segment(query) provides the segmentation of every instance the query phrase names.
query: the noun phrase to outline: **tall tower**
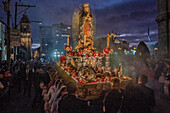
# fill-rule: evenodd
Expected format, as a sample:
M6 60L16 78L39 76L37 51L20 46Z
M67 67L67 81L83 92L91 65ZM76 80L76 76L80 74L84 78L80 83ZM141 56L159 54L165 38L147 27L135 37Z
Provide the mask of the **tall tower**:
M23 14L23 16L20 21L20 27L21 35L20 33L21 37L21 45L27 48L27 54L28 52L27 57L28 55L27 59L30 59L32 54L32 45L31 30L31 26L30 21L26 12Z
M170 55L170 0L157 0L158 14L157 19L156 17L156 21L158 24L158 32L159 48L159 56L163 57L164 58L168 57L169 59Z

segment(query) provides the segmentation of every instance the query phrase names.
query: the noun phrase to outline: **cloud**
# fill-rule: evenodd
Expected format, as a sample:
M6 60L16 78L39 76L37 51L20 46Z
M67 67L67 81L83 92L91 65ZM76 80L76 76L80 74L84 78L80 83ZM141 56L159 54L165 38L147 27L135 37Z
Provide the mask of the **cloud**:
M127 37L127 39L131 39L130 41L128 40L130 43L135 41L136 38L139 39L143 40L143 37L146 37L148 26L150 27L150 31L154 31L157 34L157 25L155 21L156 15L157 17L157 12L156 1L154 0L141 0L143 1L135 0L122 0L124 1L118 4L114 4L103 9L99 9L94 12L96 12L97 28L96 38L101 37L112 31L116 32L121 35L121 34L126 36L122 37L126 40ZM157 35L153 37L157 40Z
M99 38L107 35L107 33L112 32L116 32L121 35L121 34L143 34L147 33L148 26L150 27L150 31L158 32L157 31L157 25L155 21L155 19L157 15L157 7L156 0L49 0L22 0L23 5L24 4L31 4L31 5L35 4L37 8L31 8L27 11L29 15L30 20L40 20L42 23L42 25L46 25L57 24L62 22L66 24L72 24L72 16L75 9L80 6L80 4L89 2L91 7L94 11L96 15L96 38ZM39 40L38 27L40 26L36 24L32 24L33 40L33 41L38 42ZM121 37L125 39L129 38L131 39L140 38L144 37L144 35L140 37L136 37L136 35L135 36L125 37ZM14 5L17 0L13 0L11 4L13 5L12 9L14 9ZM23 14L17 16L19 20ZM157 39L157 36L154 36L155 39ZM17 10L21 10L20 8Z

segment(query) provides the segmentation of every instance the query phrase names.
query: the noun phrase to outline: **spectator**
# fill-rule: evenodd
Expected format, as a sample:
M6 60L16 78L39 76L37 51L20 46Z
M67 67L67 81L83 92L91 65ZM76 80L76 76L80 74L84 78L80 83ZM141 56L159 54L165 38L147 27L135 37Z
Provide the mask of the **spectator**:
M50 82L48 84L47 90L48 89L53 85L54 85L55 79L57 75L56 76L56 71L55 70L51 70L50 76L51 74Z
M50 113L58 112L58 104L60 100L61 100L64 95L68 94L66 91L66 87L63 83L58 90L52 98L51 97L50 104L51 104Z
M77 88L75 84L74 83L71 83L67 84L68 95L61 99L59 103L58 109L58 113L89 113L91 112L86 102L86 101L81 100L77 98L76 99L77 93Z
M107 113L117 113L120 108L122 100L123 95L122 94L122 90L120 88L120 80L117 78L116 78L112 80L111 83L112 90L110 92L106 93L104 100L105 109L103 110Z
M44 76L43 79L44 84L45 84L47 87L49 83L52 78L51 73L52 69L53 68L49 67L48 66L47 71Z
M61 82L62 81L59 80L55 81L54 85L49 88L51 89L49 89L47 94L44 95L45 104L44 105L44 110L47 112L51 111L50 110L50 106L52 105L52 101L55 99L54 95L56 94L60 87L61 83Z
M164 72L162 72L160 77L159 78L159 82L161 86L160 89L161 93L164 93L164 86L165 76Z
M143 63L142 67L140 71L140 74L144 74L147 75L148 73L148 69L146 65L146 64Z
M41 96L42 92L42 91L40 87L39 86L40 83L42 79L42 74L43 76L44 72L40 66L39 70L38 68L36 69L35 78L35 82L34 86L35 94L33 98L33 100L32 107L36 107L38 103L41 103L43 99L42 94Z
M161 75L161 72L159 68L158 69L159 65L160 64L156 64L154 69L155 75L155 79L158 80L160 75Z
M148 87L152 88L153 90L154 88L154 78L155 74L153 68L151 67L149 67L148 76Z
M170 80L169 82L168 77L165 77L164 84L164 94L169 95L169 90Z
M144 110L140 109L142 110L141 113L152 113L153 111L154 105L155 107L155 102L154 91L148 87L147 88L146 84L148 81L148 79L146 75L141 75L138 80L138 84L139 84L137 88L139 88L140 92L142 95L141 97L143 100L141 104L141 106L142 104L144 108L142 109Z
M141 100L140 95L136 87L134 82L132 81L130 81L126 86L124 91L123 94L123 100L121 109L121 113L140 113L141 107L140 109L141 104L139 103Z
M23 72L23 74L24 78L23 76L24 82L24 88L23 95L26 96L30 97L31 96L31 92L32 80L32 69L31 71L30 67L28 63L26 66L26 68Z
M2 73L1 75L0 73L0 109L3 109L4 108L5 98L4 98L6 95L6 91L7 83L4 78Z

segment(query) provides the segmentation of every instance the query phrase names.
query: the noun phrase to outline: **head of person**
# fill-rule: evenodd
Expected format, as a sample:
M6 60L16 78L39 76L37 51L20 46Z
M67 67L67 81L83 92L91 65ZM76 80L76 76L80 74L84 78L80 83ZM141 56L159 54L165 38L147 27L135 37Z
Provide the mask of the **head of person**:
M39 74L43 74L44 72L42 68L41 67L38 71Z
M55 79L54 77L55 81L59 79L59 75L57 74L55 74Z
M69 82L67 85L67 90L69 94L76 94L77 92L77 84L76 86L73 82Z
M149 70L153 70L153 68L151 67L149 67Z
M115 78L111 80L111 88L115 89L119 89L120 87L120 80L117 78Z
M30 70L30 65L28 63L26 66L27 71L29 68Z
M51 73L52 78L54 79L56 75L56 71L55 70L51 70L50 75Z
M165 77L165 80L168 80L168 77Z
M165 73L163 72L161 72L161 76L165 76Z
M145 85L148 81L148 77L146 75L142 74L138 79L138 84L144 84Z
M52 71L52 67L48 67L47 70L48 73Z
M3 74L1 72L0 75L0 79L3 78Z

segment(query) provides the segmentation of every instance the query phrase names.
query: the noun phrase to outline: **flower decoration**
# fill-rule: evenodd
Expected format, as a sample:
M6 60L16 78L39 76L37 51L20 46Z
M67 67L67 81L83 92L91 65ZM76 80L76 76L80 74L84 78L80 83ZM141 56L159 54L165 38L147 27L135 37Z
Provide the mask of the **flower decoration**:
M92 52L92 56L95 57L96 56L96 52Z
M72 49L72 47L67 45L68 46L64 46L64 49L67 51L71 51Z
M86 57L90 57L90 54L88 53L86 53Z
M102 52L98 52L98 56L101 57L103 57L104 56Z
M77 56L82 56L82 53L80 52L79 51Z
M109 48L105 48L104 47L103 52L106 56L106 54L110 54L114 51L113 50Z
M62 55L60 59L60 63L61 63L66 60L66 56L64 55Z

